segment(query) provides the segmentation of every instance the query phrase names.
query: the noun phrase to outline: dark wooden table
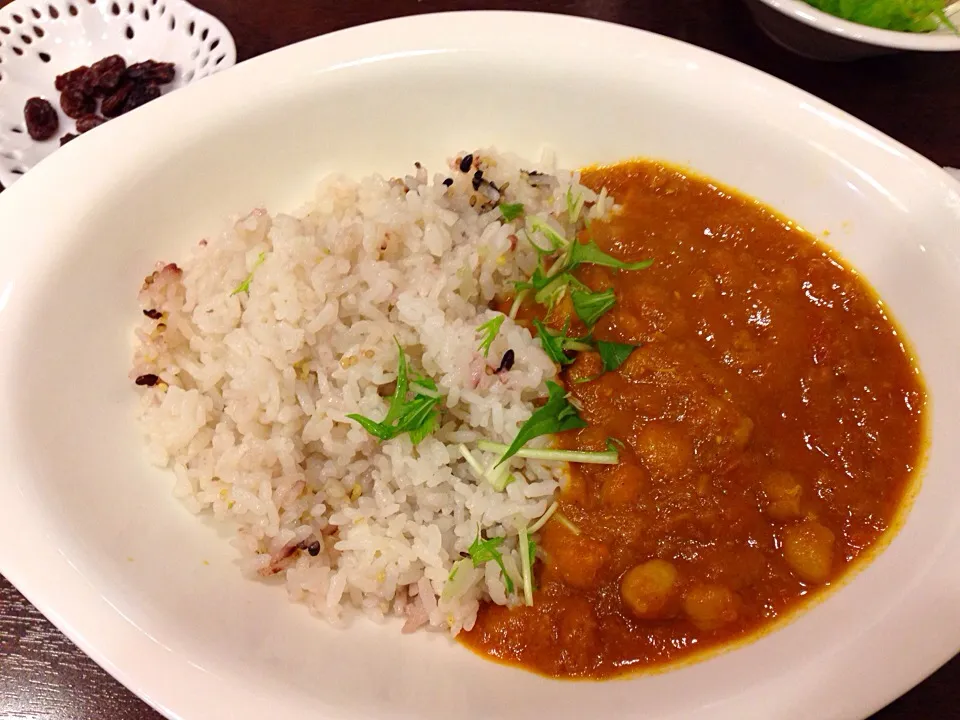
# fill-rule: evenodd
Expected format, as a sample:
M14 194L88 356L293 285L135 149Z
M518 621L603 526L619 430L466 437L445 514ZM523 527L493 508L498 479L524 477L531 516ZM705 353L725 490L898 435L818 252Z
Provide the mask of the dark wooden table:
M801 59L777 47L755 27L744 7L734 0L541 0L476 2L472 0L194 0L195 4L219 16L234 34L240 61L303 39L347 27L389 17L456 9L525 9L573 14L609 20L654 31L720 52L787 80L847 110L941 164L960 167L960 54L904 54L850 64L822 64ZM159 720L160 716L119 685L60 634L15 589L0 576L0 720ZM955 659L925 682L874 716L874 720L946 720L960 717L960 658Z

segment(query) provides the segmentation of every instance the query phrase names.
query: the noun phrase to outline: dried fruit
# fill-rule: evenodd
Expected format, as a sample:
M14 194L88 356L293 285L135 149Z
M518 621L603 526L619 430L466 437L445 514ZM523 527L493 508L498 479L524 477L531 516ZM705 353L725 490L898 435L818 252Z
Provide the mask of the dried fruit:
M72 118L78 118L93 113L96 107L96 103L94 99L74 87L69 87L61 93L60 104L62 109L66 115Z
M129 95L133 87L133 83L125 79L113 92L102 101L101 108L101 114L107 118L117 117L124 112L124 106Z
M59 126L59 118L56 110L47 100L37 97L28 99L24 107L24 114L25 122L29 135L35 140L41 141L49 139L55 134Z
M127 67L127 75L132 79L154 82L161 85L169 83L173 81L175 74L175 67L173 63L165 62L160 62L153 60L147 60Z
M125 113L137 108L159 97L160 93L159 86L154 83L138 83L133 86L124 104L122 112Z
M94 128L106 122L106 118L91 114L77 119L76 124L76 128L79 133L85 133Z
M77 68L57 76L55 80L55 87L57 91L63 91L70 87L82 88L87 70L90 69L86 66L81 66Z
M56 76L54 84L60 95L60 107L67 116L76 120L76 131L63 134L59 140L61 146L111 119L150 102L161 95L160 86L171 83L175 79L176 69L174 64L150 59L128 66L121 55L111 55L87 66L81 66ZM34 140L48 140L56 135L60 124L58 110L48 101L36 96L27 101L23 110L28 132Z
M103 95L115 90L123 78L127 68L125 60L119 55L113 55L104 58L91 65L84 76L84 84L89 93Z

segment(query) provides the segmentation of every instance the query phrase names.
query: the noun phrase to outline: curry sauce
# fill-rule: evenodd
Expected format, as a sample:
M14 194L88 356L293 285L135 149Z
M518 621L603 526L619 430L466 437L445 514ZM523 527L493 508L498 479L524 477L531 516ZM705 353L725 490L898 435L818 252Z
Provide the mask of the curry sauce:
M653 257L653 267L634 273L588 264L577 270L578 279L596 291L613 288L617 303L594 327L595 339L638 345L618 370L606 373L596 352L581 352L561 376L589 426L557 437L560 447L602 451L611 437L623 446L616 466L573 465L559 501L561 514L543 527L535 570L537 589L533 607L483 606L473 630L460 636L468 646L489 656L552 676L599 678L671 662L760 631L836 581L892 526L923 452L925 389L902 337L871 287L839 258L804 231L757 202L677 169L643 161L585 171L584 184L606 188L623 208L609 223L594 224L589 235L606 251L629 262ZM553 329L580 322L563 301L544 320Z

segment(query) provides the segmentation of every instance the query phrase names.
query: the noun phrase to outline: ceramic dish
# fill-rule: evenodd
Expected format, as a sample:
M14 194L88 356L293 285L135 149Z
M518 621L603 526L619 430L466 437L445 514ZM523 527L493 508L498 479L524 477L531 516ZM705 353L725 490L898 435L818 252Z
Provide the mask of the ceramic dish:
M909 33L879 29L841 19L817 9L802 0L745 0L760 27L777 43L794 52L813 59L843 61L890 53L899 50L928 51L960 51L960 36L944 28L931 33ZM960 7L954 7L951 15L955 21Z
M960 648L955 602L960 590L960 502L956 367L960 330L950 310L960 289L960 188L943 170L846 114L771 77L700 49L637 30L573 18L516 13L462 13L400 19L339 32L277 51L152 103L59 152L0 198L0 570L77 644L126 685L171 718L449 718L556 717L823 720L864 717L918 682ZM707 660L667 672L601 683L555 681L489 662L436 634L400 635L398 623L333 629L287 601L281 588L242 579L231 547L171 498L172 477L149 468L141 452L128 373L136 290L158 257L173 257L221 226L222 218L258 205L290 210L311 193L315 179L327 172L403 174L415 159L434 167L457 149L493 144L532 157L550 145L566 167L646 155L688 165L759 198L817 233L830 229L830 242L869 278L911 337L931 394L932 441L921 490L901 531L878 558L824 601L763 638Z
M48 99L59 109L54 83L56 75L114 54L120 54L130 63L151 59L176 63L177 73L173 82L163 90L169 92L233 65L236 60L235 44L228 30L219 20L182 0L141 0L122 2L98 0L16 0L0 9L0 173L0 183L9 187L41 160L59 148L58 137L73 130L73 121L60 112L60 130L52 140L37 143L25 132L23 112L26 99L38 96Z

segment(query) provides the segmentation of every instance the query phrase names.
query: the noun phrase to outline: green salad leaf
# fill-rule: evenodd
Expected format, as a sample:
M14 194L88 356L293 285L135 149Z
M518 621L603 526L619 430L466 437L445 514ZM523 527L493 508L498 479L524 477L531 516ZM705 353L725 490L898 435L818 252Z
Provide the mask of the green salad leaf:
M868 26L900 32L930 32L943 25L957 32L956 26L946 17L944 0L805 0L809 5L837 17Z

